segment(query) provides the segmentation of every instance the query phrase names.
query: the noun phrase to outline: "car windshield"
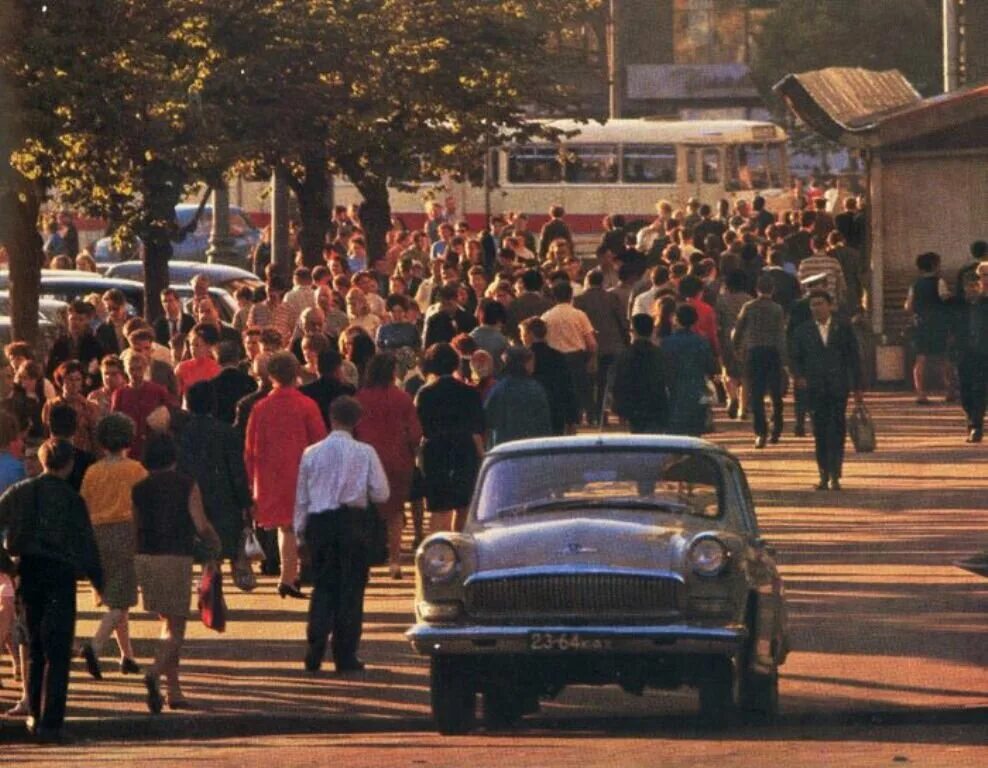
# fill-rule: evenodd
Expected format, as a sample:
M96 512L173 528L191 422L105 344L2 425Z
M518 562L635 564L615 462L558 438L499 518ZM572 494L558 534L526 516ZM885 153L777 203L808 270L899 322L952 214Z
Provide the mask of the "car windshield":
M629 450L559 451L540 455L527 454L496 460L484 473L476 507L476 518L482 522L571 510L623 510L696 515L711 518L720 516L721 507L720 467L711 458L700 453L684 451Z

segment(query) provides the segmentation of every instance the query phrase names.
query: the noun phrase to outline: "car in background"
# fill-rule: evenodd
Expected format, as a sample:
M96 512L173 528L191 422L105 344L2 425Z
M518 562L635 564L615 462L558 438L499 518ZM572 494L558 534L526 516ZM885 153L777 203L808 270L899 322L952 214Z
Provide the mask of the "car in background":
M249 266L252 252L260 239L260 231L252 224L244 211L238 207L230 206L230 235L233 241L232 249L234 253L230 263L242 267ZM196 227L181 240L172 242L173 258L179 260L206 262L212 219L212 206L207 204L203 209ZM122 252L117 250L112 237L108 236L97 241L93 248L93 256L97 264L103 265L139 258L143 245L139 238L134 238L134 243ZM198 204L179 204L174 208L179 228L185 228L194 218Z
M39 334L35 352L37 359L44 360L59 334L59 327L54 323L42 317L39 317ZM12 331L12 322L10 317L6 315L0 315L0 350L13 340Z
M699 688L701 715L713 724L723 724L739 713L771 717L778 708L778 670L789 650L784 588L771 549L759 534L752 498L740 463L724 449L697 438L611 434L524 440L497 445L484 458L464 531L433 534L416 551L416 625L406 633L416 651L431 659L431 708L440 733L463 733L474 723L476 693L482 694L485 719L492 725L509 725L570 685L618 685L638 695L647 687L673 689L686 685Z
M208 278L211 286L215 286L223 289L232 295L240 288L245 286L254 289L263 285L263 281L250 271L229 265L173 260L169 262L169 283L174 284L188 284L197 275L202 274ZM140 261L127 261L111 265L104 274L108 277L121 278L139 281L144 281L144 264Z
M101 294L111 289L116 288L122 291L128 304L128 312L133 315L144 315L144 283L120 278L108 277L94 273L68 270L42 270L41 279L41 296L58 300L67 303L92 293ZM230 324L237 309L235 300L228 292L221 288L211 286L209 291L217 306L221 319ZM172 285L185 303L193 296L192 286L187 283ZM0 275L0 291L9 290L9 272L3 271Z
M68 304L64 301L42 296L39 300L39 317L61 328L67 328L67 316ZM9 291L4 290L0 292L0 316L9 316L11 312L11 301Z

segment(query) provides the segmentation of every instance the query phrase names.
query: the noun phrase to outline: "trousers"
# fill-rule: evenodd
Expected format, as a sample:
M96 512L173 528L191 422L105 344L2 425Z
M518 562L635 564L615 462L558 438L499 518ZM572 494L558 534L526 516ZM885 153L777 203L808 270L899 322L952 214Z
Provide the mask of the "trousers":
M70 565L44 557L23 556L20 566L20 591L29 643L29 667L27 674L28 707L31 715L43 730L58 731L63 725L66 708L70 664L76 617L76 583L74 569Z
M778 350L772 347L752 347L748 352L745 368L747 376L747 385L749 409L752 413L754 433L764 438L768 434L764 398L768 394L772 404L772 434L775 438L781 435L783 428L782 364Z
M968 429L982 431L986 412L986 396L988 396L988 357L975 354L964 354L959 358L957 366L961 404L967 417Z
M813 427L816 459L821 479L841 479L846 435L846 419L847 395L814 394L809 402Z
M312 655L321 659L330 635L333 660L338 664L350 662L356 657L362 631L364 595L369 573L365 519L370 515L371 511L344 507L310 516L307 522L304 536L311 558L313 585L308 617L307 638Z

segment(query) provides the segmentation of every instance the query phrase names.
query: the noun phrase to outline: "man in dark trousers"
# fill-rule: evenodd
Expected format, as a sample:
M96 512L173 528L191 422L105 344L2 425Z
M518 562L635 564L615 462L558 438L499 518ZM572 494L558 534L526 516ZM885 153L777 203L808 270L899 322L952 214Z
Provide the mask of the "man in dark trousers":
M652 341L654 322L650 314L638 313L631 318L632 342L630 347L618 355L613 367L614 376L612 389L613 409L618 416L628 420L631 433L663 433L667 427L669 406L662 352Z
M308 447L302 457L297 484L294 518L294 528L300 547L310 559L314 580L307 630L307 649L304 662L306 671L318 672L325 654L327 640L332 634L332 653L338 674L364 669L357 654L362 629L364 593L369 573L369 555L367 548L372 515L377 513L369 506L389 499L390 490L382 464L374 448L353 438L352 433L361 415L361 406L354 397L340 396L330 406L331 433L325 439Z
M808 295L812 320L801 325L795 330L792 342L791 359L792 372L797 383L805 385L808 405L811 412L820 482L814 487L818 490L839 490L846 434L846 410L849 393L853 391L856 404L863 403L860 356L856 339L850 326L839 321L833 311L833 298L823 289L815 289Z
M962 406L966 414L969 433L966 442L979 444L983 439L984 423L988 385L988 262L982 262L974 272L969 272L963 279L963 295L955 308L953 316L953 332Z
M13 485L0 498L0 530L7 529L7 551L19 558L19 592L29 639L30 664L27 673L28 731L42 740L59 740L64 720L76 614L76 573L85 573L98 593L104 587L98 552L85 503L66 481L73 469L73 448L67 441L49 440L38 451L44 474Z
M735 323L732 339L738 358L743 361L746 389L756 437L755 448L760 449L765 447L768 434L764 401L765 393L769 394L772 404L772 420L771 443L777 443L783 430L782 362L785 351L785 319L782 307L771 299L775 284L770 276L763 274L757 282L757 297L743 305Z
M532 317L521 323L521 342L533 352L535 362L533 376L545 389L549 402L554 436L574 432L579 420L579 405L574 384L564 355L551 347L546 340L548 331L545 321L538 317Z

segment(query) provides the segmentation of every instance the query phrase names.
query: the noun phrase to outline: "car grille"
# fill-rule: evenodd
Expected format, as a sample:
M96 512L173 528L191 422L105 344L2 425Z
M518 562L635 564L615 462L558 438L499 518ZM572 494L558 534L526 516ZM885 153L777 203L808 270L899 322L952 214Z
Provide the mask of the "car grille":
M684 585L676 578L620 574L544 574L491 579L480 579L467 584L465 590L465 606L468 613L477 620L492 619L546 623L562 619L577 620L581 623L603 623L618 618L626 619L667 617L682 610L684 598Z

